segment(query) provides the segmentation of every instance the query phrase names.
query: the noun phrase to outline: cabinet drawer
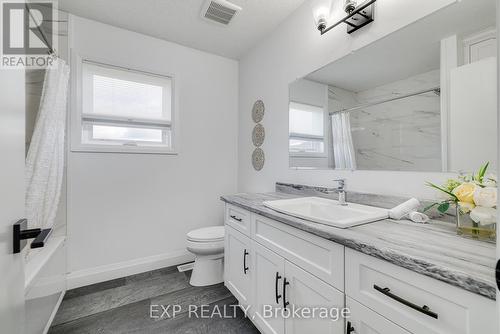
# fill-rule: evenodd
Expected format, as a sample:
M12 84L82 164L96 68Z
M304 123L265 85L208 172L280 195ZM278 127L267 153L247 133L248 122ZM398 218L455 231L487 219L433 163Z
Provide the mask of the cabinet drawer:
M373 311L348 297L346 299L346 306L350 311L350 316L347 321L347 334L351 329L350 333L361 334L411 334L409 332Z
M252 215L252 237L256 241L277 253L283 257L343 292L344 290L344 248L343 246L300 230L279 222L257 215Z
M225 213L225 224L226 224L232 227L245 235L250 236L250 216L251 216L250 212L232 205L226 204Z
M489 334L496 333L495 322L495 302L486 298L471 293L464 290L394 265L382 260L352 250L346 249L346 294L366 306L411 332L415 334L472 334L476 333Z

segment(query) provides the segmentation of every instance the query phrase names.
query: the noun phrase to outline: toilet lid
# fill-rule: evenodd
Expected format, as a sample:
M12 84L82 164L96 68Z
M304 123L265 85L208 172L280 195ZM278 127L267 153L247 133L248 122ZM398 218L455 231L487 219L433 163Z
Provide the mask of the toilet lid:
M205 242L218 241L224 240L224 235L225 233L224 226L215 226L211 227L203 228L191 231L187 233L187 239L191 241Z

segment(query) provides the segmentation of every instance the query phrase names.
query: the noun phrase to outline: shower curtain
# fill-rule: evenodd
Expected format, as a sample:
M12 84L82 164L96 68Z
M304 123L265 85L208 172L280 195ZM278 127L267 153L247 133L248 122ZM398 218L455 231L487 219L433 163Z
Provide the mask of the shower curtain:
M349 113L341 112L336 112L331 116L334 158L335 166L336 169L356 169L356 165L355 154L352 137Z
M46 69L44 84L37 118L30 146L27 154L25 170L26 186L26 215L30 227L51 228L54 222L60 198L64 168L65 131L66 123L67 94L69 74L69 68L62 59L54 58L52 65Z

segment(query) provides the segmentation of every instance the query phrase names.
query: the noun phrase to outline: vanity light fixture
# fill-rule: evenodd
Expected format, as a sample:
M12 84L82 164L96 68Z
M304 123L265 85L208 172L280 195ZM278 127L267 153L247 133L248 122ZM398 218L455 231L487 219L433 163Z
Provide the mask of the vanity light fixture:
M313 11L317 28L322 35L339 25L343 23L347 24L347 33L351 34L366 25L374 21L374 5L377 0L368 0L363 3L358 5L356 0L346 0L344 6L344 10L348 15L337 22L327 27L327 22L329 14L329 9L326 7L320 7Z

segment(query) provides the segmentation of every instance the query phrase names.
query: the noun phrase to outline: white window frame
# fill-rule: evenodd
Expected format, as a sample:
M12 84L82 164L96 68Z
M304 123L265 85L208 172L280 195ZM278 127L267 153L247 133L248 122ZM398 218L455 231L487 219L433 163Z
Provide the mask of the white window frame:
M173 74L161 73L148 69L135 67L93 57L85 57L81 55L77 55L73 53L71 58L72 60L72 91L70 121L70 135L71 141L70 148L72 152L126 153L147 154L158 154L177 155L179 151L179 112L177 107L178 95L176 87L176 79ZM83 74L82 70L84 62L110 68L155 77L171 79L171 121L166 121L137 118L124 117L118 116L106 116L87 114L83 114ZM134 145L134 142L129 143L125 143L121 145L109 144L111 145L86 143L82 142L83 118L97 121L101 120L106 121L114 120L116 125L122 122L124 126L129 125L139 125L152 128L170 125L171 137L170 147L150 145Z
M328 158L328 144L327 140L328 128L327 129L328 124L327 119L325 116L326 112L324 107L307 103L291 100L290 99L288 107L288 111L290 114L290 103L300 104L309 106L324 110L323 111L323 136L293 133L289 132L288 148L290 157L313 158ZM290 152L290 139L297 139L316 140L324 142L324 150L322 153L302 152Z

